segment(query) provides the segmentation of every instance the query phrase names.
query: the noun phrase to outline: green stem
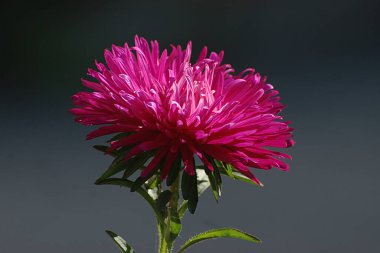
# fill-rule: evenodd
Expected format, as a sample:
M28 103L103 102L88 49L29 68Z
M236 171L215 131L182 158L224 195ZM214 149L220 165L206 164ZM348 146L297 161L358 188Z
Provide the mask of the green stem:
M169 243L168 244L169 248L169 252L172 252L172 250L174 242L178 235L174 236L173 236L171 228L172 228L173 224L170 223L173 222L178 222L174 220L178 219L180 223L180 220L178 216L178 210L179 190L179 177L178 175L176 179L170 187L170 191L172 192L172 196L169 203L168 210L168 224L166 237Z
M169 247L167 238L168 228L170 231L170 217L169 215L165 215L167 216L163 217L163 222L158 222L158 236L159 246L158 253L169 253Z
M160 229L159 236L159 249L158 253L168 253L168 247L165 237L165 227L166 227L165 225L161 225L160 227L159 225L159 231Z
M172 226L171 222L175 221L178 222L178 209L179 189L179 175L169 189L172 193L171 198L167 206L165 214L162 218L164 223L158 224L159 232L158 237L159 235L159 253L172 253L173 244L177 236L177 235L173 236L172 231Z

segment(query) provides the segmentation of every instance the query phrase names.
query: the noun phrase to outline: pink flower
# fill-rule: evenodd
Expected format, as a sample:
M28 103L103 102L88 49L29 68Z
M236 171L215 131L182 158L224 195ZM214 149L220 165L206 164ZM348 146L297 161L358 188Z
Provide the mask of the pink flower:
M83 85L93 90L92 92L79 92L72 97L77 108L70 109L76 116L76 121L84 125L104 125L98 129L88 134L87 139L118 133L130 133L111 142L109 152L130 147L125 156L127 160L143 152L155 151L154 157L141 172L141 178L147 178L161 163L161 179L164 181L178 156L182 159L185 171L190 175L195 175L194 156L198 156L207 168L212 172L214 162L210 159L215 159L231 165L238 171L255 182L261 184L250 171L249 167L267 170L275 167L285 171L289 167L281 158L290 158L290 156L273 150L273 148L288 148L294 144L291 134L292 130L278 113L285 107L279 101L278 91L266 82L266 77L262 77L252 69L247 69L236 76L230 65L222 64L223 52L208 54L206 46L194 64L190 64L191 48L191 41L183 51L180 46L172 46L170 54L166 49L160 54L158 42L153 40L150 44L145 39L135 36L135 47L123 46L112 46L112 51L105 50L106 65L96 62L97 70L89 69L88 74L97 81L82 80Z

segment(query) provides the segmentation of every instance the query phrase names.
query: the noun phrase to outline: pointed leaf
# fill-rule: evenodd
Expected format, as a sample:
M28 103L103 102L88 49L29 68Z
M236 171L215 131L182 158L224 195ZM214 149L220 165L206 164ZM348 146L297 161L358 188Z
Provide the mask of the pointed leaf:
M179 174L181 167L181 157L179 154L174 161L172 167L170 168L166 182L167 186L170 186L175 181Z
M190 213L194 214L198 201L198 191L197 186L198 188L197 179L197 175L192 176L185 172L182 173L182 178L181 187L183 198L188 201L187 206L188 204L188 209Z
M124 239L113 232L108 230L106 230L106 232L113 240L118 246L123 253L135 253L134 249L129 245L128 245Z
M139 154L132 158L131 158L127 161L126 162L126 169L123 175L124 180L125 179L127 178L137 171L138 169L143 168L143 166L151 156L155 153L151 152L145 152L140 154Z
M146 182L147 178L138 177L133 183L133 184L131 188L131 192L135 192L139 187L140 189L142 185Z
M99 184L101 181L106 179L124 170L125 170L124 176L122 177L126 179L136 171L142 167L152 154L147 152L145 152L129 159L130 160L125 160L124 155L125 154L122 154L115 158L114 160L109 167L102 175L102 176L97 179L96 184Z
M261 240L254 236L236 229L230 228L218 228L220 229L215 229L204 232L193 237L188 240L180 249L177 253L181 253L182 252L190 246L205 240L219 238L234 238L243 240L255 243L259 243L262 241Z
M192 215L193 213L194 215L198 202L198 195L196 191L197 188L195 187L192 188L196 190L191 195L188 201L188 209Z
M191 187L191 178L192 178L189 174L184 171L182 172L181 187L182 195L184 200L188 200L190 195Z
M95 184L99 184L102 180L106 179L120 172L125 169L126 169L126 162L124 158L120 156L114 159L114 160L105 172L96 180Z
M241 181L245 182L258 186L262 187L263 185L264 184L260 185L253 181L251 179L244 175L238 172L233 172L235 178Z
M232 165L230 164L224 164L225 170L228 176L233 177L233 170L234 170Z
M163 160L161 160L148 174L143 177L139 176L135 181L134 184L131 189L131 192L134 192L137 188L141 186L145 183L148 183L150 178L156 174L156 172L161 170L163 165ZM152 155L155 153L151 153Z
M111 138L111 139L107 141L109 143L113 141L119 140L132 134L133 133L121 133L117 134Z
M157 207L161 212L165 212L166 206L168 202L169 202L172 195L172 192L168 190L166 190L159 194L156 204L157 202Z
M104 145L94 145L93 148L104 153L106 153L109 147Z
M204 169L204 170L208 177L211 188L213 193L214 198L218 203L218 198L220 197L220 193L216 177L215 176L213 171L211 171L207 168Z
M216 202L218 202L218 199L221 195L221 189L222 183L220 174L219 170L221 169L223 169L218 166L217 160L214 159L206 154L205 155L206 159L210 162L213 168L212 172L209 168L205 166L203 167L205 171L208 176L212 190Z
M212 172L212 174L215 179L216 188L218 196L220 197L221 195L222 185L222 181L220 173L220 169L214 159L208 156L207 157L211 163L213 165L214 169Z
M204 166L197 166L196 172L197 176L197 186L198 196L200 196L210 185L210 183L207 175L204 170L205 170ZM178 211L179 217L181 218L184 216L185 212L188 207L188 201L186 200L184 200L181 205L181 206Z
M235 171L233 171L232 174L232 178L237 180L241 181L254 185L262 187L264 185L259 185L255 182L251 180L251 179L244 175L239 172ZM227 175L225 171L221 171L222 174Z
M109 152L109 146L101 145L94 145L93 148L97 150L102 152L107 155L110 155L116 158L116 157L121 156L121 155L126 153L130 148L131 147L124 147L118 150L114 150L111 152Z

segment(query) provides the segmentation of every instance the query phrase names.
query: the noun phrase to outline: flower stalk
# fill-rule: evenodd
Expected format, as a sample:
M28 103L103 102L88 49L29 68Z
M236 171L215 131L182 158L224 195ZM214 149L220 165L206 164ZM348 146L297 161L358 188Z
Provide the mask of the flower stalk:
M179 190L179 175L169 187L170 195L170 199L165 208L164 215L166 216L162 219L164 220L164 224L159 225L161 231L158 234L159 240L159 253L171 253L173 249L173 245L175 240L178 236L180 229L178 231L178 221L180 227L180 219L178 215ZM172 227L173 228L177 227L178 232L172 231ZM177 224L173 223L177 222Z

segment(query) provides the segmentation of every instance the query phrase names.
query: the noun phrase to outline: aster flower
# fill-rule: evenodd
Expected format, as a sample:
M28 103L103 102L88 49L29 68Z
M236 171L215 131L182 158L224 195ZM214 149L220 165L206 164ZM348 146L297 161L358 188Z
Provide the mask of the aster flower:
M197 61L191 65L191 41L183 51L180 46L172 47L170 55L166 49L160 54L158 42L153 40L149 45L145 39L135 36L135 47L123 46L113 46L111 51L105 50L106 65L96 62L97 70L89 69L88 74L97 81L82 80L84 86L94 90L93 92L80 92L73 96L74 104L79 107L71 110L79 123L86 125L106 125L88 134L87 139L118 133L129 133L123 137L112 141L108 152L132 146L125 154L125 160L152 150L155 156L141 173L141 178L148 179L161 163L160 175L162 180L166 179L176 159L182 159L185 173L193 177L195 173L194 156L198 156L208 170L214 171L214 159L231 166L237 171L261 185L260 181L250 172L249 167L267 170L274 167L287 171L288 165L280 158L290 158L290 156L273 150L267 147L286 148L293 145L291 129L278 113L285 107L279 102L278 91L253 69L248 69L235 76L234 71L229 64L222 64L223 52L207 54L207 47L203 49Z
M148 189L165 180L170 187L182 172L181 188L184 200L188 200L189 210L194 212L199 192L200 179L199 168L203 169L216 198L220 195L221 174L262 185L252 172L251 168L267 170L274 168L287 171L288 166L283 160L291 157L274 149L291 147L294 143L292 139L292 129L279 113L284 107L279 100L278 91L253 69L247 69L237 75L229 64L222 63L223 53L208 52L205 46L195 62L191 64L191 41L184 50L179 46L172 46L170 54L166 49L160 52L157 40L149 43L144 39L135 36L135 44L132 48L126 43L124 47L112 46L112 50L105 50L106 65L96 62L97 70L89 69L88 74L93 80L82 79L83 85L94 91L80 92L73 96L73 101L76 107L70 110L76 117L76 121L84 125L101 125L101 127L88 134L87 139L116 134L109 142L109 146L98 146L97 148L117 158L97 183L119 172L124 171L123 179L127 179L141 169L140 174L132 186L128 181L121 182L136 191L144 182L149 184ZM165 193L176 193L177 189L161 192L157 202L172 198ZM169 208L175 207L174 213L181 212L173 202ZM194 157L198 157L203 166L196 165Z

